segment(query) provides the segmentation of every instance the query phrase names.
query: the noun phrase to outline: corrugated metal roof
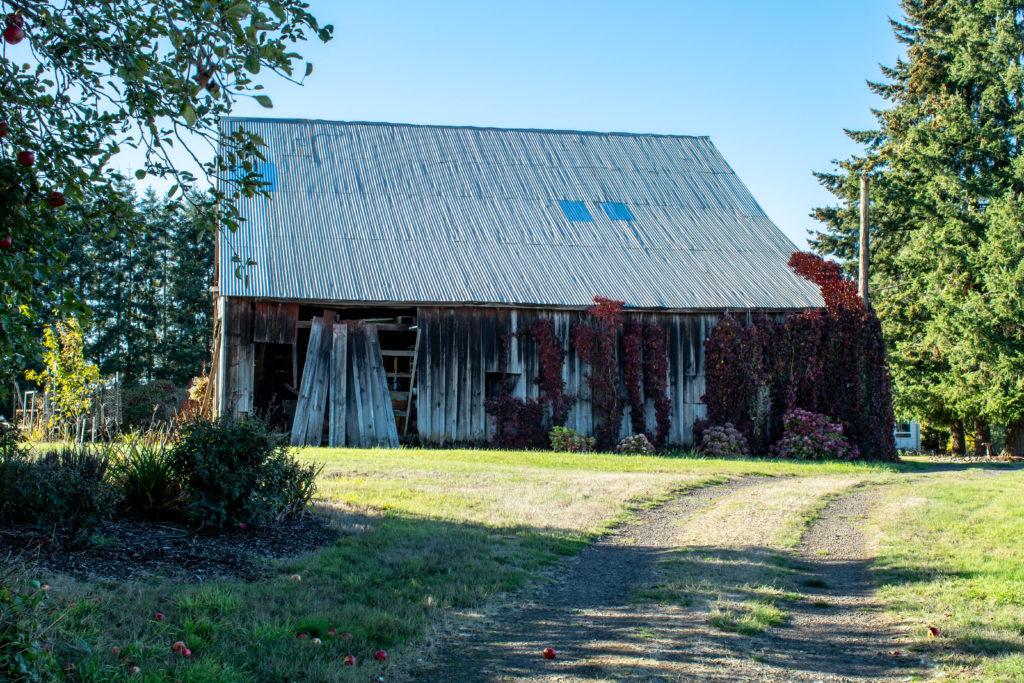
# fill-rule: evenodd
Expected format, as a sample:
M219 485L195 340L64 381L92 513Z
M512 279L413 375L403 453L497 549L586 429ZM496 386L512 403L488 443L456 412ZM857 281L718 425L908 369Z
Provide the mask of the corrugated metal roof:
M240 126L259 135L268 146L264 153L277 173L272 198L242 198L240 208L246 221L236 233L221 233L220 292L228 296L357 302L464 303L587 307L595 295L624 300L628 306L685 310L739 308L798 308L822 306L817 288L792 273L785 263L796 248L771 222L707 137L694 137L291 120L224 118L221 127L226 133ZM592 221L568 221L559 201L582 201L587 205ZM604 202L624 203L634 220L612 220L598 204ZM253 260L245 278L235 277L234 255Z

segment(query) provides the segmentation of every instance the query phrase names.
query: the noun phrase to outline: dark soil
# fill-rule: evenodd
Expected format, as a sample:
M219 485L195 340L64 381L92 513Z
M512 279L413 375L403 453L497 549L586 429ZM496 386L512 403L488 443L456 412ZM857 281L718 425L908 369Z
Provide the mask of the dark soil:
M102 523L93 533L88 541L75 548L60 547L41 534L23 528L0 527L0 552L24 564L72 576L84 580L102 579L120 581L160 575L188 582L202 582L216 577L258 581L271 576L267 560L288 558L309 553L332 543L339 535L324 518L313 514L279 523L228 530L196 530L182 525L129 520L115 520Z

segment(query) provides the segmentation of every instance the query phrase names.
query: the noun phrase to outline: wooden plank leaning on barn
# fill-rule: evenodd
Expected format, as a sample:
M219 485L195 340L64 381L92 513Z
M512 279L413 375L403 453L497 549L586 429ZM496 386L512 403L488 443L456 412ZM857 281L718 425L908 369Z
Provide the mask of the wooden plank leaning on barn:
M346 412L348 381L348 328L347 324L342 323L333 325L333 337L331 361L330 387L329 435L328 442L330 447L344 447L346 440Z
M372 394L374 402L375 423L374 428L378 445L396 448L400 445L394 411L391 400L389 387L376 325L366 325L367 355L370 366L371 383L373 387Z
M357 447L366 447L371 445L371 440L366 431L366 426L372 418L372 414L365 401L365 392L366 372L363 360L365 353L365 331L361 322L351 326L349 332L349 343L350 382L348 394L348 403L346 407L348 440L350 445Z
M323 429L328 400L330 376L330 365L333 340L333 327L336 314L332 311L325 311L320 323L321 328L320 341L316 363L316 372L312 391L310 395L310 408L305 438L306 445L313 446L321 446L323 437Z
M291 446L305 446L306 427L308 423L310 404L310 396L312 392L316 363L322 330L319 318L314 318L310 332L309 343L307 347L306 361L303 369L293 422L290 441Z

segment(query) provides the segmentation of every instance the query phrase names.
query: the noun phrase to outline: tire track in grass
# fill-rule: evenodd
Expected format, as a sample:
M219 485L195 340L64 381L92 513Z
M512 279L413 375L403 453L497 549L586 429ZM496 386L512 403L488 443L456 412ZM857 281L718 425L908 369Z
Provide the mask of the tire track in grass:
M630 657L631 642L642 638L651 625L649 613L635 605L634 590L653 581L656 561L673 546L680 519L713 504L715 500L757 483L760 478L746 477L722 485L691 489L659 506L641 510L627 523L582 552L554 576L551 584L522 595L487 618L465 625L462 631L444 637L432 647L439 656L409 673L412 679L435 681L476 681L601 679L605 668L600 659ZM548 646L557 652L556 660L545 660L540 653Z

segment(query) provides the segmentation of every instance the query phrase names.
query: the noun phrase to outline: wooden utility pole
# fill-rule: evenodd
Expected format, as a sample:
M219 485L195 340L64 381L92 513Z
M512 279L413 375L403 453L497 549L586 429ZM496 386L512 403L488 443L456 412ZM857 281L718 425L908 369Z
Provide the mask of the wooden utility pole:
M866 307L868 303L869 251L869 237L868 233L869 221L869 180L867 174L861 174L860 179L860 228L859 251L859 294Z

